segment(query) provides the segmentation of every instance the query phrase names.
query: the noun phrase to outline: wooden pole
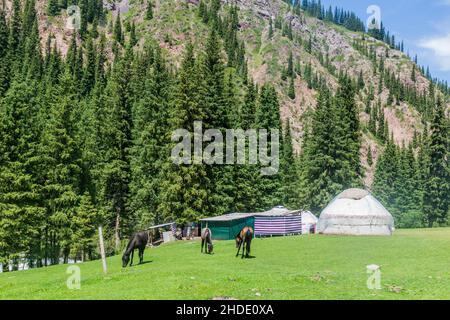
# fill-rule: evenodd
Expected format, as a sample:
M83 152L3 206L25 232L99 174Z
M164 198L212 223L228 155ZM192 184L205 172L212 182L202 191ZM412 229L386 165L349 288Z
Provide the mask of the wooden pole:
M103 271L106 275L107 273L107 268L105 251L104 246L103 235L102 230L102 226L99 226L99 240L101 256L102 259Z

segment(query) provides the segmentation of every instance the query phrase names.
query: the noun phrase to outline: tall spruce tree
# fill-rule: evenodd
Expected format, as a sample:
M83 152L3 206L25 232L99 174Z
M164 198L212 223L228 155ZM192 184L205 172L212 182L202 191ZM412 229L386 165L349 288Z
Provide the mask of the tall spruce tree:
M301 177L302 193L300 196L301 206L318 213L339 191L343 189L342 182L339 173L343 156L338 153L337 144L337 136L338 116L336 108L332 102L332 98L329 90L323 89L319 94L316 109L312 117L311 124L311 131L304 140L301 171Z
M161 192L162 176L161 168L167 160L167 149L164 147L167 143L170 128L167 123L169 104L169 93L172 88L171 79L161 54L161 50L157 47L153 63L147 69L144 76L145 81L143 93L133 106L133 129L132 133L133 145L130 151L131 155L130 210L134 213L137 226L146 227L155 221L161 221L162 217L158 214L159 196Z
M381 202L385 206L392 212L396 221L399 217L399 212L395 210L396 198L396 189L399 171L399 156L394 141L389 140L384 151L380 156L377 162L374 176L374 180L372 188L374 194Z
M76 110L73 106L77 93L77 87L69 70L67 68L60 80L60 85L55 89L57 98L53 103L50 116L43 133L38 152L40 161L40 178L42 186L41 191L47 213L45 221L46 241L51 241L51 257L53 264L58 261L61 253L67 262L71 248L71 219L75 214L79 198L79 182L81 170L79 161L80 157L74 136L73 115Z
M49 16L55 16L59 14L60 10L59 4L58 0L48 0L47 8L47 12Z
M297 164L294 153L293 144L290 125L289 120L286 120L286 124L284 129L283 142L283 147L281 155L280 165L281 169L282 183L281 187L282 191L282 198L283 196L282 204L289 208L295 208L298 204L298 194L297 190L298 186L297 182L298 178L297 171Z
M158 210L161 215L156 217L156 222L175 220L180 223L191 222L212 214L208 198L212 190L205 166L201 163L192 165L193 136L189 133L194 132L194 121L206 121L208 117L202 97L204 96L205 80L202 76L202 63L197 60L194 54L192 44L188 44L183 60L181 68L178 73L170 113L170 125L172 130L185 129L189 139L188 144L191 150L178 150L188 153L181 155L187 158L186 164L174 162L170 155L180 140L168 144L165 153L167 157L163 167L163 177L161 199Z
M107 84L99 101L101 110L103 126L99 134L101 138L99 148L101 159L97 169L99 176L98 199L104 212L109 213L105 218L109 227L114 230L115 246L116 250L120 250L120 240L122 233L127 234L127 229L130 225L129 214L127 207L129 194L130 160L131 133L132 129L131 112L133 101L131 88L132 84L132 71L131 65L133 58L132 51L129 47L123 57L117 57Z
M4 11L0 8L0 99L6 91L8 86L8 72L7 74L9 68L7 59L8 49L8 44L9 28L6 21L6 16Z
M34 81L26 82L13 82L10 89L2 100L0 106L0 146L1 150L0 163L0 258L5 266L10 260L14 260L24 253L34 256L40 257L40 238L43 231L41 227L45 212L41 201L39 184L36 177L37 164L36 157L40 134L37 124L39 105L37 90L37 85Z
M147 0L146 10L145 19L148 20L152 20L153 18L153 5L151 0Z
M423 210L427 218L428 226L431 227L436 223L443 224L447 222L450 202L450 193L449 148L449 135L448 120L446 120L443 103L439 97L435 108L433 120L431 124L431 132L429 150L429 159L423 197Z
M261 130L266 130L268 135L267 150L261 149L261 144L259 144L259 158L261 162L261 155L265 153L265 156L270 155L273 145L278 154L271 156L276 156L273 160L272 166L276 170L271 170L265 175L260 177L258 188L261 195L260 204L260 209L268 210L282 203L281 179L281 175L279 171L279 167L280 155L282 151L282 142L281 144L282 135L280 113L280 107L277 93L274 87L270 85L264 85L261 90L258 100L256 115L255 126L259 131L259 136L261 140ZM271 130L275 130L278 134L278 141L271 141ZM275 147L277 143L279 147Z

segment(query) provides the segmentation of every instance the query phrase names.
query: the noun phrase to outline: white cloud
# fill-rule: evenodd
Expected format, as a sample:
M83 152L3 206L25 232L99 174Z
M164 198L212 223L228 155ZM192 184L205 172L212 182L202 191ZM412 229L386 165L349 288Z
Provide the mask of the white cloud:
M423 39L419 42L419 46L432 51L437 63L439 64L441 71L450 71L450 33L445 36L432 37Z

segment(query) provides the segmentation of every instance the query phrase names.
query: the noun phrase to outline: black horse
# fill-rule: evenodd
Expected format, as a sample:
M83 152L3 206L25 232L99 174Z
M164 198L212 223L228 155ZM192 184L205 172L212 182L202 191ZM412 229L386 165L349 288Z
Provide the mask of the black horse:
M130 267L133 263L133 259L135 249L139 249L139 253L140 263L141 265L143 263L143 259L144 251L148 242L148 234L145 230L144 232L139 232L133 235L130 239L122 258L123 267L126 268L130 259L130 253L131 255L131 260Z
M236 258L239 254L239 253L241 246L243 247L242 256L243 259L244 257L244 253L246 258L248 258L250 253L251 246L251 242L253 237L253 229L250 227L244 227L236 236L236 248L238 248L238 250L236 254Z
M201 246L201 251L203 254L203 250L205 247L205 252L209 254L212 254L213 251L212 236L211 230L208 228L203 228L201 232L201 237L202 241Z

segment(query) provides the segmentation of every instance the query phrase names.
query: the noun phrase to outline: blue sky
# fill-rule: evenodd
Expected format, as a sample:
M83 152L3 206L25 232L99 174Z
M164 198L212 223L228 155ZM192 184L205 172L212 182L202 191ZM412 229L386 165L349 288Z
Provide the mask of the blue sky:
M420 65L429 66L433 76L450 82L450 0L322 0L322 2L327 8L329 5L341 7L353 11L361 18L365 21L369 16L366 11L370 5L376 5L380 7L382 20L387 30L394 34L397 40L404 40L405 46L405 53L408 49L411 56L418 55L418 61Z

